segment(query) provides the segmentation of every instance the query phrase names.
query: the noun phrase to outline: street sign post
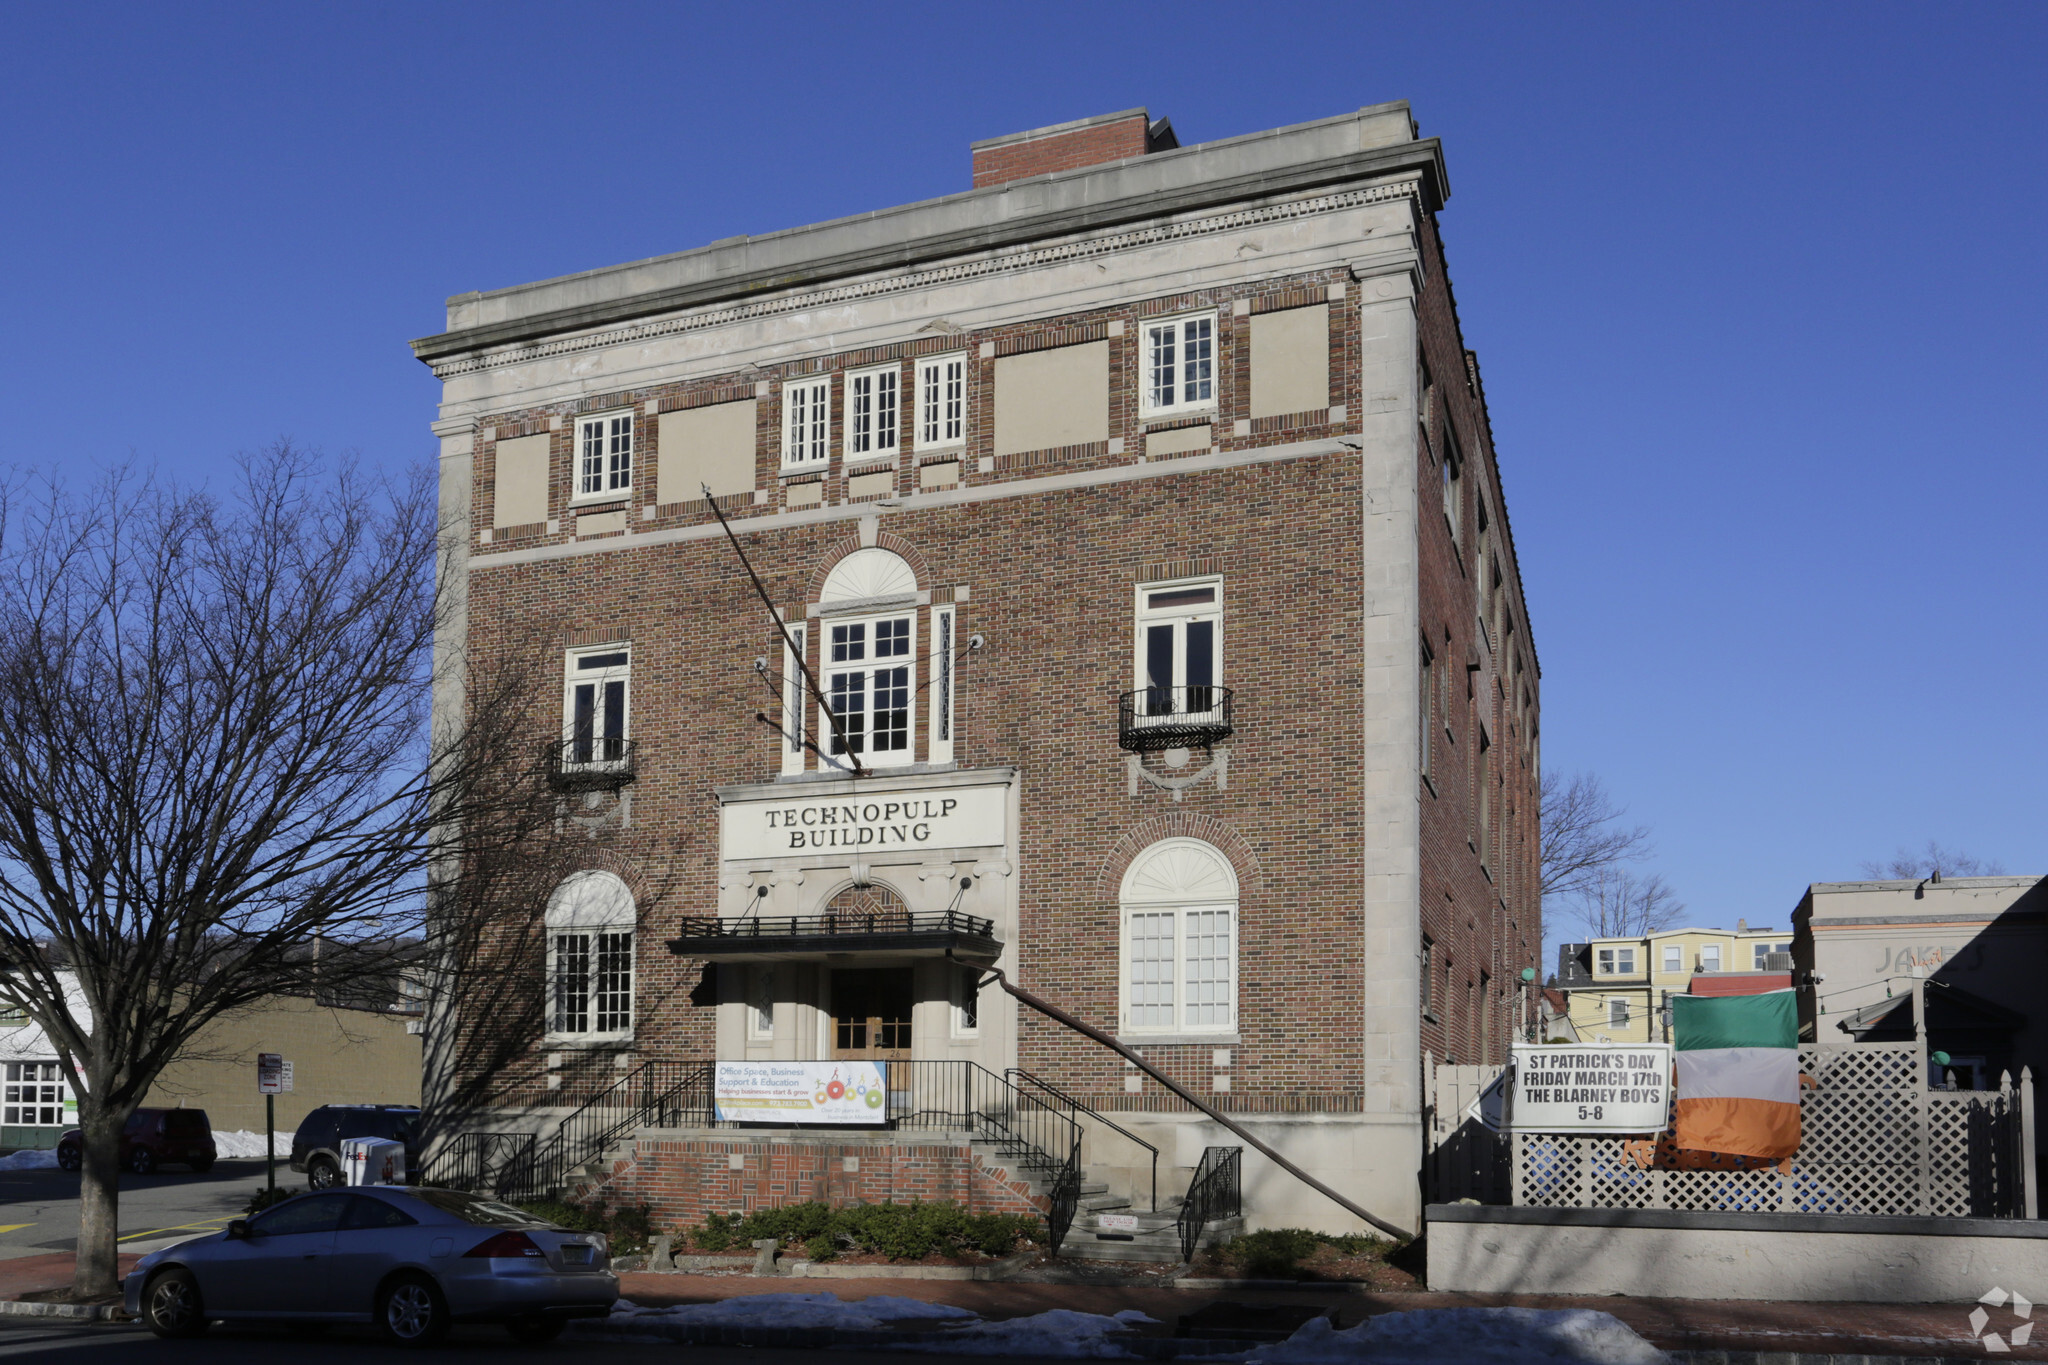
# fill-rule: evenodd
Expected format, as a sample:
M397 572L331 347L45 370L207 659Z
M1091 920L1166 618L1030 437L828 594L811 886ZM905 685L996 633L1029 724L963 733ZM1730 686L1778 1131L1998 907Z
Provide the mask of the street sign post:
M292 1063L275 1053L259 1053L257 1061L258 1090L266 1097L266 1152L267 1186L271 1199L275 1194L275 1160L274 1143L275 1121L274 1100L277 1093L292 1091Z

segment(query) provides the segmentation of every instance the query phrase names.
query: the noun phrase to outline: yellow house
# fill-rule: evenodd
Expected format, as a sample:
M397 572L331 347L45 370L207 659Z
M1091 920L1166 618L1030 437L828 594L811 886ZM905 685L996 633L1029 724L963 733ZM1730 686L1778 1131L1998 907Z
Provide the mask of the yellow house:
M1569 1016L1581 1039L1591 1043L1661 1042L1669 1036L1662 1008L1668 995L1688 993L1695 975L1766 971L1773 953L1791 953L1791 932L1751 927L1739 919L1735 931L1701 926L1664 930L1640 937L1619 936L1562 945L1557 985L1569 992Z

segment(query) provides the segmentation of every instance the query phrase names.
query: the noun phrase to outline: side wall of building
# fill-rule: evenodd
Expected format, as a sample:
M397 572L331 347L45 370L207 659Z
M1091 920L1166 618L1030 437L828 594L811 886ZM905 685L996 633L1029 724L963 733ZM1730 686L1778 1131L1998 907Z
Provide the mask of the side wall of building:
M400 1014L326 1006L304 997L274 997L249 1010L215 1022L200 1033L161 1074L144 1101L145 1105L205 1109L215 1130L264 1130L266 1102L257 1089L256 1062L259 1052L277 1052L293 1063L293 1091L275 1096L277 1130L291 1131L310 1109L329 1103L419 1104L421 1098L422 1036L409 1030L410 1018Z

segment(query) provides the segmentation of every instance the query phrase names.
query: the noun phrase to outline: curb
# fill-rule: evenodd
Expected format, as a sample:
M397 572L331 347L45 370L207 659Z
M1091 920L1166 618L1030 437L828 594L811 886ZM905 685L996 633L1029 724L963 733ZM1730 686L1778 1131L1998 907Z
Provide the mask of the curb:
M127 1315L119 1304L80 1304L6 1301L0 1301L0 1316L42 1318L76 1321L127 1321Z
M1678 1349L1665 1352L1674 1365L1982 1365L1982 1358L1969 1358L1852 1353L1722 1351L1708 1349Z
M609 1319L571 1322L564 1339L626 1343L655 1340L690 1346L799 1349L896 1350L909 1349L946 1353L947 1332L817 1327L767 1327L668 1323L614 1324ZM1246 1342L1176 1338L1111 1336L1104 1338L1104 1345L1118 1347L1132 1357L1155 1360L1241 1355L1253 1347Z

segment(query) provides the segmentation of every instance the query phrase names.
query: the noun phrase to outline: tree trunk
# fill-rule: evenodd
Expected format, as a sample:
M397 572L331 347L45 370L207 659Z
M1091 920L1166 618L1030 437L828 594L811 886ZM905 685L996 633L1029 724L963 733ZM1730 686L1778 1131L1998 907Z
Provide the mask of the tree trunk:
M83 1299L118 1292L121 1287L117 1250L120 1161L120 1137L126 1115L82 1117L83 1160L80 1191L80 1224L75 1263L74 1292Z

